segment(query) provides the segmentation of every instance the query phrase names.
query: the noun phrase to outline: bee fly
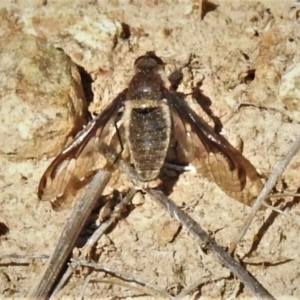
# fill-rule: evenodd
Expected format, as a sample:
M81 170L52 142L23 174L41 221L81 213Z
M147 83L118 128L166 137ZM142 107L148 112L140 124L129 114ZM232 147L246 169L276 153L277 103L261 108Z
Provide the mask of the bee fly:
M128 87L123 91L93 120L75 137L74 141L63 150L50 165L42 177L39 185L38 194L40 199L57 201L63 198L69 187L78 185L85 179L91 177L97 168L107 168L107 161L102 152L103 144L108 145L121 152L124 146L141 182L146 182L156 179L159 175L164 163L168 160L172 153L180 163L193 164L198 172L208 179L215 182L220 188L230 196L243 203L249 205L262 189L262 183L260 177L250 162L223 137L217 133L197 115L175 91L168 89L163 76L164 62L152 52L148 52L143 56L139 57L135 62L135 74L131 80Z

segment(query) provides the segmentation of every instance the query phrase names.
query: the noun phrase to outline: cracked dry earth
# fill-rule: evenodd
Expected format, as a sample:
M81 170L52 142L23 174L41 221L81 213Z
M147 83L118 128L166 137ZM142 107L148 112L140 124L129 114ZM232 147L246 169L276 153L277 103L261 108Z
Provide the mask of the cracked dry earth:
M228 1L214 0L201 21L199 6L201 1L184 0L180 1L147 0L139 1L72 1L56 0L8 1L2 0L0 4L0 116L1 120L0 141L0 239L1 255L51 255L70 211L54 212L48 202L37 201L37 188L41 175L66 142L70 133L84 123L83 107L88 104L90 112L99 112L126 86L132 74L132 62L147 51L154 50L165 62L168 73L190 61L189 67L183 68L184 78L178 89L188 94L192 87L201 82L202 93L211 101L210 109L223 125L222 134L234 145L243 144L243 155L248 158L265 179L292 145L299 133L300 59L300 35L299 4L295 1ZM160 207L146 197L135 201L132 211L98 242L95 250L100 262L114 269L131 274L175 295L199 278L207 278L207 282L191 293L186 299L247 299L252 296L210 252L204 253L199 244ZM284 299L300 299L300 206L298 197L286 196L279 199L281 207L290 217L279 215L267 209L258 214L236 251L246 267L274 297ZM186 172L179 177L170 196L179 206L187 212L224 247L228 247L250 209L225 195L214 183L206 181L199 175ZM45 260L8 258L0 260L0 298L24 298L43 267ZM83 297L87 299L131 298L140 299L152 298L142 289L137 289L127 282L115 281L104 273L95 271L85 289ZM296 193L299 188L300 154L296 154L276 185L276 193ZM76 298L80 293L88 271L85 269L75 272L60 294L62 298ZM93 103L85 103L76 64L82 67L92 78ZM94 228L96 211L79 240L84 241ZM190 106L211 124L210 120L197 103L188 98ZM105 192L110 193L113 187L125 191L126 183L116 180ZM130 37L126 33L124 23L130 27Z

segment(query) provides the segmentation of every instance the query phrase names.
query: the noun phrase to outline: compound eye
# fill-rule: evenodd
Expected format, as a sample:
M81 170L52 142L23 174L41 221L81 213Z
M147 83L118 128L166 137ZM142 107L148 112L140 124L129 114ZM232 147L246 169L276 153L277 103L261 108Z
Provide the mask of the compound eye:
M136 72L143 71L151 71L156 72L160 70L160 69L164 67L164 62L158 56L157 57L153 51L151 52L146 52L146 54L137 58L134 64L134 65Z

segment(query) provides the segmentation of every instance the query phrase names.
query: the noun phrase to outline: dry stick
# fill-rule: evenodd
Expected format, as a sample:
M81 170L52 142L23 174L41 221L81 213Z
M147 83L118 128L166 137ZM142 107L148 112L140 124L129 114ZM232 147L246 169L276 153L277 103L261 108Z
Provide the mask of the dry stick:
M78 236L82 229L96 202L101 195L110 178L110 173L102 170L97 172L93 179L89 185L85 194L76 204L62 232L54 252L50 258L42 277L33 287L26 296L31 299L47 299L49 293L53 287L61 270L73 248Z
M136 183L138 182L138 177L134 169L128 164L119 159L119 154L110 146L103 143L101 145L101 149L99 149L105 157L112 165L116 164L120 169L124 173ZM105 231L115 220L115 218L111 218L102 224L97 231L93 234L92 238L92 242L86 245L86 247L91 246L97 241L97 237L99 238ZM51 295L50 299L55 299L56 295L63 286L67 280L68 280L72 273L72 270L69 266L56 286ZM135 189L131 189L128 195L116 206L114 210L116 214L125 207L130 200L131 200L135 193ZM93 180L90 184L90 187L92 184Z
M92 248L95 244L101 237L108 228L114 223L115 223L118 218L120 218L122 213L125 209L128 204L130 204L132 199L136 193L137 192L135 188L132 188L121 201L114 208L112 213L111 214L109 219L101 224L88 240L86 244L84 246L82 250L83 253L87 248Z
M270 198L276 198L291 197L299 197L300 195L299 193L291 193L285 192L287 193L282 193L270 195L266 197L267 199Z
M146 191L151 197L162 205L167 211L170 215L181 223L199 239L204 243L205 243L205 247L214 252L220 261L237 276L242 283L252 291L253 295L259 299L276 300L254 277L236 261L233 258L233 257L224 250L201 228L199 224L195 221L187 214L179 208L178 208L174 202L169 199L160 191L147 189Z
M13 254L7 254L3 255L0 255L0 260L5 259L21 260L25 260L42 259L47 259L50 257L47 255L42 255L38 254L30 255L23 254L25 255Z
M64 273L55 287L55 288L52 293L48 300L52 300L60 298L58 297L57 296L61 290L62 290L65 285L65 284L69 279L73 273L73 270L69 265L67 269Z
M111 286L116 285L121 287L125 287L127 289L139 291L142 295L136 294L135 298L136 297L143 296L145 295L156 296L155 300L158 296L162 296L155 290L152 290L140 284L139 285L134 282L130 282L118 276L114 278L112 277L103 278L99 279L90 279L90 284L105 284ZM75 283L71 283L62 290L61 290L57 296L58 300L63 298L63 293L66 293L77 287L80 285L84 284L84 281L78 281ZM173 296L169 295L168 298L171 300L175 300ZM164 299L168 297L166 297L162 298ZM161 299L162 297L158 298Z
M143 280L134 277L134 276L118 271L114 270L99 263L88 262L81 259L80 258L76 259L71 258L71 264L68 268L59 282L56 286L50 298L50 299L55 299L59 292L62 288L73 272L73 268L80 265L96 269L107 272L128 281L132 281L140 285L144 286L160 295L166 296L171 299L174 298L164 290ZM131 201L136 192L136 188L132 188L126 196L115 207L109 219L103 222L93 234L81 250L83 253L87 248L92 248L95 244L101 237L104 233L120 216L122 212L125 208ZM128 166L123 166L123 170Z
M89 282L90 282L92 275L93 274L89 274L89 276L88 274L84 281L84 285L83 283L79 296L75 299L80 300L84 299L84 297L85 291L87 287Z
M170 299L174 299L174 297L169 294L163 289L148 282L144 280L138 278L131 274L116 270L106 266L105 265L100 263L88 262L83 260L77 259L71 259L72 264L76 265L75 266L79 265L88 267L108 273L120 278L121 278L125 281L134 282L140 285L145 287L153 293L150 294L158 294L162 296L166 297Z
M115 222L117 218L119 218L122 212L125 208L127 204L131 201L136 192L134 188L130 190L130 191L121 201L121 202L116 205L109 219L101 223L97 230L95 231L81 250L81 252L85 252L88 248L92 248L95 244L101 237L108 228ZM73 273L73 269L69 266L68 268L56 286L51 295L50 300L55 298L57 294L62 288L65 284L65 283Z
M235 237L230 247L230 254L234 251L237 245L242 238L245 234L255 216L260 209L262 205L264 200L268 195L271 191L275 185L279 177L283 172L291 160L298 151L300 147L300 136L298 136L295 142L290 149L284 158L278 163L273 172L269 177L264 187L258 196L251 210L242 227Z
M145 191L164 207L172 217L176 219L194 234L196 235L196 237L206 244L209 249L214 252L222 263L235 274L244 285L248 287L258 299L270 299L274 300L274 298L253 276L236 261L213 240L200 226L197 222L192 219L189 215L184 212L179 208L159 190L146 189ZM119 166L121 171L131 175L128 176L134 181L139 179L136 174L134 169L127 164L123 160L119 160Z
M204 283L215 282L222 280L223 278L224 280L224 276L220 276L222 277L214 278L216 279L203 278L197 280L190 285L186 288L182 290L179 294L175 296L174 300L180 300L182 299L193 291L201 285L206 284Z

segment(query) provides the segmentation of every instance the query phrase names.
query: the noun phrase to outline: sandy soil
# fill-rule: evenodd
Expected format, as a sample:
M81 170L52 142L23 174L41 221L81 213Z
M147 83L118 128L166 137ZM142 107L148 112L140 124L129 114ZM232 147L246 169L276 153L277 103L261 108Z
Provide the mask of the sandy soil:
M133 61L147 51L154 50L167 64L168 73L191 60L191 67L184 69L184 80L179 90L189 93L192 86L203 80L201 90L211 101L210 109L223 125L222 133L233 145L242 140L244 153L265 179L291 146L299 131L300 37L299 4L292 1L228 1L214 0L215 7L201 21L198 1L120 1L67 1L6 1L0 2L0 42L1 48L19 33L31 34L64 51L77 64L85 68L93 79L94 102L90 106L90 111L99 111L123 89L130 79ZM182 288L190 285L197 278L206 277L209 281L187 298L245 299L252 296L249 290L240 288L238 280L232 277L227 269L221 266L211 253L203 253L198 243L183 229L179 231L178 224L169 218L166 212L146 197L129 215L99 241L96 251L100 256L99 261L117 270L130 273L176 295ZM54 212L48 202L38 202L37 188L40 177L53 158L53 149L48 153L38 147L30 157L11 155L3 145L16 143L19 136L13 125L10 138L1 140L0 173L0 217L1 227L0 236L1 254L36 255L51 255L69 213ZM276 214L268 209L259 213L237 250L246 267L276 298L283 297L300 298L300 241L298 237L300 218L299 197L282 197L283 210L294 218ZM170 197L216 238L220 245L227 247L245 218L249 209L225 195L216 185L205 180L199 175L186 173L181 175ZM37 259L33 260L2 259L0 263L0 293L3 298L23 298L42 269L45 260ZM149 298L144 292L119 282L114 284L102 273L93 271L91 280L85 290L84 298ZM276 186L277 192L295 192L299 189L298 170L300 158L296 155ZM64 297L77 298L82 288L86 273L77 271L61 293ZM131 35L129 39L122 38L122 22L130 25ZM193 109L208 119L195 102L188 100ZM53 138L65 141L67 133L59 131ZM11 124L20 123L21 113L12 115ZM53 118L52 122L64 122L61 117ZM82 239L94 228L92 223ZM37 145L41 135L33 135ZM48 106L40 106L40 113ZM6 74L1 72L2 83ZM6 87L0 86L1 94Z

